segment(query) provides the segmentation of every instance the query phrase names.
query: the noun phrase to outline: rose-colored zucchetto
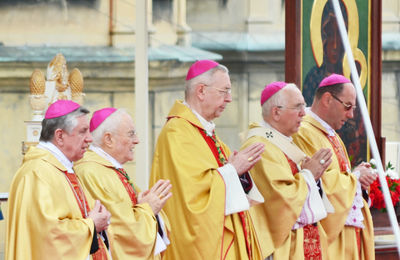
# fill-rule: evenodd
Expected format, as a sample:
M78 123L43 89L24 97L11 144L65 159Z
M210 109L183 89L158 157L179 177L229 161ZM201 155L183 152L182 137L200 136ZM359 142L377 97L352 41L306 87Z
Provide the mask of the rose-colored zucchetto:
M351 81L347 78L342 75L336 74L331 74L331 75L323 79L319 85L319 87L331 86L331 85L347 83L351 83Z
M219 65L220 64L216 62L211 60L199 60L192 64L188 71L186 78L186 80L189 80L211 69Z
M117 110L118 109L114 108L108 107L109 108L104 108L96 111L94 112L90 121L90 132L92 132L107 118Z
M275 82L270 83L272 84L266 85L261 94L260 103L261 101L261 106L272 96L281 89L285 87L287 84L286 82L278 81L276 82Z
M79 104L70 100L57 100L57 101L50 105L47 110L45 114L45 119L50 119L60 117L68 114L79 108L80 106Z

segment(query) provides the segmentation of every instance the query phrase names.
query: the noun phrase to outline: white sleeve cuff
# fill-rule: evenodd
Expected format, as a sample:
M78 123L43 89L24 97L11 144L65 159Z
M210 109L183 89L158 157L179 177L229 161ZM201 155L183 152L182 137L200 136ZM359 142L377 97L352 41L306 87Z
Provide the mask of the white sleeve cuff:
M225 183L225 188L226 192L225 197L225 216L246 210L250 208L249 202L243 189L238 175L236 169L229 163L217 169L221 175Z
M308 206L312 213L312 223L318 222L319 221L327 216L327 212L325 208L325 206L321 197L319 193L319 189L311 172L307 169L304 169L299 172L301 173L308 185L309 191L309 195L307 199L309 200Z
M159 214L158 216L159 224L159 228L162 229L163 233L163 237L157 232L156 246L155 247L154 255L157 255L164 251L170 243L170 242L167 235L167 230L165 229L165 225L163 220L161 216Z

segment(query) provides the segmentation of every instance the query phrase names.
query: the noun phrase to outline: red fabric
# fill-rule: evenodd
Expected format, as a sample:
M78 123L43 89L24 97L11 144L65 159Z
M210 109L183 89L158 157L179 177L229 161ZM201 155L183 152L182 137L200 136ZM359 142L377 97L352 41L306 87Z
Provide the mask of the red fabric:
M84 218L88 217L85 214L85 210L83 207L85 204L86 208L86 209L87 214L90 210L88 203L82 188L81 187L76 176L76 174L72 173L64 172L69 181L72 185L72 187L70 187L74 189L74 194L80 208L81 214L82 212L82 217Z
M299 172L298 168L296 163L294 162L285 154L285 156L287 159L292 171L292 174L295 175Z
M313 225L314 224L310 224L303 227L304 237L304 243L303 241L304 249L304 259L307 260L321 260L322 258L320 240L318 229L318 227Z
M217 144L217 140L215 135L214 133L213 138L212 138L206 134L204 130L196 126L211 150L220 168L223 164L221 161L221 156L223 156L227 162L227 158L223 150L221 145L219 145L221 153L221 155L218 151ZM247 230L247 226L246 219L244 212L240 212L238 213L239 215L242 223L243 231L245 236L245 240L247 249L247 252L249 256L249 259L252 259L251 244L250 246L249 238L249 234ZM213 141L215 140L216 142Z
M342 146L337 137L338 136L331 136L327 135L327 137L332 146L337 157L339 162L340 168L340 169L342 172L347 171L347 170L350 166L350 164L344 151Z
M131 184L124 174L127 175L127 174L123 168L117 169L113 167L114 171L116 172L118 176L125 188L131 200L133 205L136 205L137 203L137 197L136 193Z
M64 172L64 173L66 177L69 181L72 186L71 188L75 190L74 195L78 203L83 218L86 218L84 205L86 208L87 214L90 210L88 203L82 188L81 187L76 176L76 174L72 173ZM108 259L105 246L100 237L96 233L98 242L99 248L96 252L92 254L92 256L93 260L106 260Z
M304 239L303 243L304 249L304 259L307 260L318 260L322 259L322 255L319 235L318 228L316 225L310 224L303 227ZM295 162L294 162L289 158L285 155L288 161L292 171L292 174L295 175L299 172L298 168Z
M356 237L357 244L359 256L359 259L363 259L361 257L361 229L357 227L355 227Z

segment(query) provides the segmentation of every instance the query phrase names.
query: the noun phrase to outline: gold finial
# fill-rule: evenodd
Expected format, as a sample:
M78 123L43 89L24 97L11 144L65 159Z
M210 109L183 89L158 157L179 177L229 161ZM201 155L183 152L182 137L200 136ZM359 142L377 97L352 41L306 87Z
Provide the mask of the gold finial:
M35 69L32 74L30 80L30 91L31 95L43 95L45 91L45 77L44 73L40 70L39 69Z
M83 87L83 78L82 74L79 69L75 68L70 72L69 77L69 85L71 89L71 94L73 95L82 93Z

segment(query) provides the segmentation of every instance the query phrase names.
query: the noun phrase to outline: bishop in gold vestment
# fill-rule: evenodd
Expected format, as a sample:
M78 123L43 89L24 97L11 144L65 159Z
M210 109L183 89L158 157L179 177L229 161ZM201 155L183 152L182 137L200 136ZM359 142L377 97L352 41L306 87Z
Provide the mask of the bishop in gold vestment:
M165 189L159 189L159 194L149 190L143 196L140 190L131 180L129 175L123 168L123 164L133 159L133 150L138 141L132 119L124 109L104 108L94 112L90 124L90 130L93 136L93 143L82 159L75 163L74 168L80 180L91 195L103 203L111 213L111 227L113 231L114 238L111 250L114 260L137 259L161 259L161 254L169 243L168 236L169 227L168 220L162 212L154 211L153 203L159 203L163 205L168 199L170 186L169 181L165 182ZM148 196L152 196L153 201L145 201Z
M185 102L176 101L169 113L167 121L159 135L153 160L150 183L155 183L159 178L171 180L173 195L164 208L171 224L171 244L166 251L166 258L171 260L188 259L198 260L203 259L261 259L260 251L251 219L248 213L249 203L238 176L248 170L259 158L264 146L259 144L245 151L241 151L231 155L230 150L215 134L213 120L221 114L227 104L232 101L230 79L226 68L214 61L202 60L193 64L189 70L187 77L185 93Z
M109 212L97 200L96 205L90 195L84 192L72 169L72 161L82 158L83 154L91 141L88 121L85 115L90 112L72 101L60 100L50 106L42 123L41 141L37 147L31 147L26 154L22 165L13 178L9 194L5 254L5 260L17 260L38 259L42 260L51 259L75 260L96 259L106 260L111 258L104 242L97 233L106 230L110 216ZM109 246L112 242L110 236L104 235Z
M329 214L321 223L328 237L329 246L328 251L330 259L348 260L375 259L374 246L373 225L368 203L363 199L361 187L366 190L376 177L367 163L362 163L352 171L350 162L345 146L335 130L340 129L347 120L353 117L353 109L355 109L356 93L353 85L350 80L341 75L333 74L324 79L317 90L312 106L307 112L299 132L293 136L295 143L307 154L311 154L321 148L330 148L333 152L332 162L321 179L321 184L334 208L334 213Z
M265 150L262 155L262 159L249 171L266 202L250 208L251 215L264 258L271 256L273 260L286 259L298 260L303 259L327 259L327 246L326 235L318 222L327 215L324 202L321 197L317 182L330 162L331 152L327 149L323 149L307 160L305 155L297 146L292 143L291 135L297 131L304 113L304 100L299 89L293 84L288 84L284 82L273 82L265 87L261 94L261 101L263 119L260 124L254 123L250 125L246 140L242 147L244 148L256 142L261 142L265 144ZM323 164L319 163L323 159Z
M99 199L111 213L111 225L113 232L113 246L111 250L114 259L128 259L134 257L144 259L157 259L161 255L155 256L154 252L156 247L157 233L157 222L154 214L149 204L145 203L139 204L133 204L131 199L124 186L117 174L113 165L108 161L91 150L85 153L84 158L78 161L74 167L80 180L88 191L95 199ZM139 194L141 190L133 183L135 191Z

